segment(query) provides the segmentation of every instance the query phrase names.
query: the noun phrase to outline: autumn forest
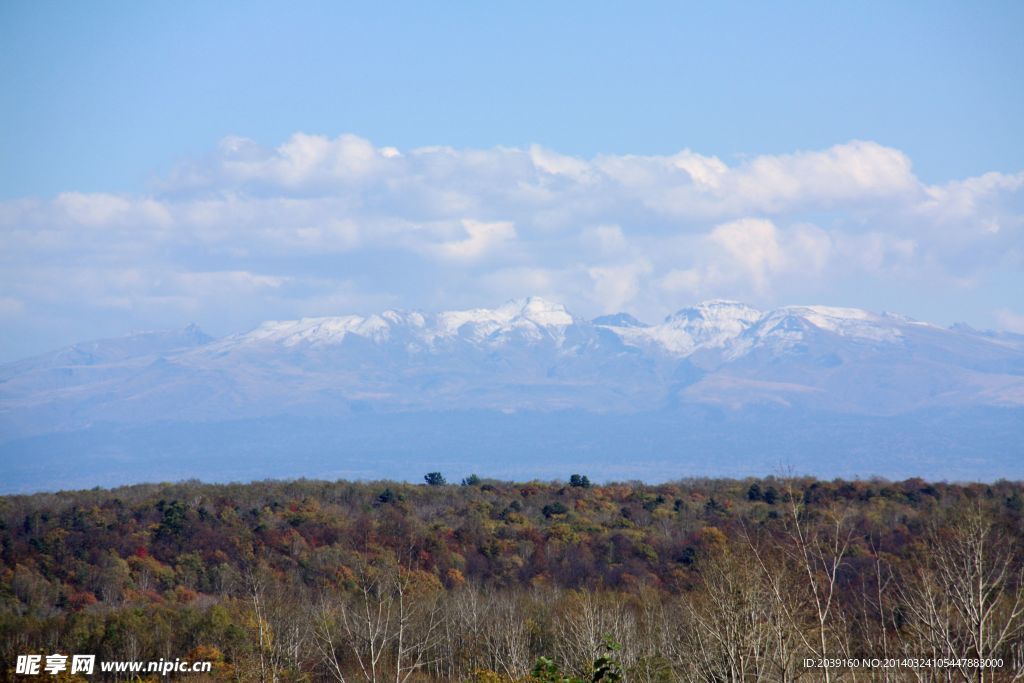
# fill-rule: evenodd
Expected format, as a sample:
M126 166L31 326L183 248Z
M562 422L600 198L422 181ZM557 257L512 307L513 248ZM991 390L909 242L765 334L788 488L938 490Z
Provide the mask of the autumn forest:
M1024 681L1024 484L954 484L907 480L821 481L799 477L735 480L683 480L654 486L637 482L596 485L580 474L562 482L515 483L470 477L449 484L441 473L429 473L421 483L300 481L221 485L187 482L0 498L0 664L12 678L15 658L26 653L95 653L98 658L147 660L184 658L214 662L206 681L469 682L520 681Z

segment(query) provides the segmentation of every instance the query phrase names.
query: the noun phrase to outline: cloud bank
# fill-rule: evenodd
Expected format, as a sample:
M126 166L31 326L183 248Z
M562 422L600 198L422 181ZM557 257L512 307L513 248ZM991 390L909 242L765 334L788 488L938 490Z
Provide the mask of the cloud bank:
M187 163L160 180L146 197L69 191L51 199L30 198L0 204L0 306L7 326L81 338L118 324L122 330L194 319L209 327L249 325L263 319L360 312L388 306L438 308L495 304L510 297L538 294L560 300L582 314L593 315L629 308L655 318L704 297L729 297L761 305L796 302L843 303L912 311L935 306L928 299L945 295L964 311L977 310L1018 329L1021 310L1008 299L987 304L993 293L1024 285L1024 174L991 173L937 185L922 184L903 152L869 141L854 141L824 149L727 161L688 150L667 156L603 155L584 160L539 147L478 149L379 147L353 134L333 138L299 133L275 149L231 136L206 158Z

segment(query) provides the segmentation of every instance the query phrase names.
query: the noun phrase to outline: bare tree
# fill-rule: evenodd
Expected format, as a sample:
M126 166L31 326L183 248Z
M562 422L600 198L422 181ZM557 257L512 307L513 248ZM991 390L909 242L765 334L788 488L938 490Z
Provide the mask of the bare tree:
M801 493L790 482L787 487L788 509L785 519L784 536L773 543L781 550L783 561L773 568L768 566L767 555L747 532L748 545L767 582L771 593L783 613L792 633L798 636L808 655L823 662L820 674L826 683L835 679L837 673L829 663L829 659L849 653L848 636L837 602L838 580L854 533L845 509L833 506L812 517Z
M397 629L394 666L395 670L394 683L405 683L413 673L432 663L430 657L439 639L441 586L432 575L400 567L392 573L390 580L393 586L393 599L397 603L396 622Z
M388 577L375 567L362 567L357 575L357 585L352 600L342 603L340 611L341 622L348 644L364 679L370 683L377 683L383 679L384 659L388 644L393 637L393 604Z
M763 680L783 675L787 669L784 650L780 651L778 637L780 615L770 589L758 567L728 547L716 549L701 569L703 590L697 591L685 602L692 626L688 658L697 665L697 674L702 680L738 682L750 680ZM783 632L784 639L789 637Z
M347 683L343 661L344 657L342 651L346 643L343 637L340 626L341 618L337 602L329 599L325 596L321 596L313 617L313 641L322 663L331 677L339 683Z
M634 641L630 645L636 656L627 673L628 679L637 683L654 683L670 679L673 675L674 664L670 655L678 638L676 632L680 625L679 612L663 593L651 588L642 589L635 597L636 627Z
M424 580L423 573L408 570L391 563L376 563L360 566L355 573L356 587L350 596L322 596L316 617L315 638L322 661L335 680L345 681L345 673L342 663L346 651L354 661L359 675L369 683L382 683L389 678L396 683L405 683L414 672L432 663L431 655L439 641L440 613L438 591L440 587Z
M1014 655L1024 634L1024 572L1014 555L1017 550L994 522L991 514L979 504L953 514L944 527L932 525L927 535L921 561L906 576L900 593L906 610L912 618L910 629L936 656L964 660L978 659L982 661L1004 658L1004 668L998 672L999 680L1024 680L1024 668ZM981 682L996 680L997 672L993 667L963 665L958 668L965 679Z
M636 655L632 645L636 629L635 616L626 606L621 595L591 591L574 591L566 592L554 622L558 657L581 676L586 674L593 659L601 650L606 637L611 637L624 646L621 655L622 664L627 667L635 663Z
M501 594L493 594L488 597L490 612L488 620L489 626L486 631L486 646L492 661L492 669L512 680L522 680L528 673L533 662L530 651L530 636L525 612L526 604L526 595L516 592Z
M894 654L893 634L899 629L899 613L892 607L893 593L897 583L891 567L883 559L881 550L873 537L869 537L868 541L871 552L870 559L870 571L866 571L867 563L862 564L861 569L856 575L860 588L859 602L850 608L857 626L857 634L864 653L887 659ZM887 683L896 675L888 668L883 668L873 680L881 680Z
M246 572L245 581L248 598L252 606L257 636L258 674L261 683L276 683L280 680L281 664L278 650L274 645L274 635L267 615L267 605L271 579L268 569L262 565L255 568L250 567Z
M484 642L493 596L486 595L475 585L465 584L451 591L444 601L439 638L437 662L433 672L438 676L450 680L457 680L465 677L485 665L486 646Z

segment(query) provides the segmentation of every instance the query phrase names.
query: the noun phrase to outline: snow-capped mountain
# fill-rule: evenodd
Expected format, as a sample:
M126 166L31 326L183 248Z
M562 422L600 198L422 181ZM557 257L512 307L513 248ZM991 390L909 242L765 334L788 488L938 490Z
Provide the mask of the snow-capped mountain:
M776 410L795 425L825 415L852 420L887 420L943 412L997 411L1013 438L1001 448L1019 454L1024 438L1024 337L983 333L960 326L948 329L896 315L822 306L789 306L763 312L737 302L715 300L684 308L657 324L646 324L624 312L585 321L555 303L532 297L493 308L440 312L402 311L266 322L247 332L213 340L192 325L180 331L139 333L120 338L88 342L0 367L0 447L31 454L38 443L52 444L55 434L95 433L98 428L148 429L154 425L216 425L241 420L317 419L368 426L384 416L440 416L479 410L496 414L592 415L609 425L613 416L637 426L653 415L706 432L709 413L744 424L741 416ZM459 423L448 429L474 441L488 441L470 425ZM570 431L557 436L584 442L593 435ZM639 443L662 438L648 430Z
M705 302L690 308L685 308L670 316L660 325L617 325L611 318L607 323L594 321L613 332L629 345L656 350L677 356L684 357L702 349L717 349L726 347L761 318L762 313L746 305L731 301L717 300Z
M560 344L564 341L564 330L577 322L562 306L534 297L525 300L509 302L495 309L475 309L426 315L422 313L391 310L368 316L351 315L338 317L307 318L291 321L268 321L249 332L229 337L210 347L221 351L275 345L286 348L309 347L328 347L341 345L347 337L358 337L379 345L398 343L412 344L409 350L431 351L449 341L460 340L482 346L495 347L517 339L528 342L548 339Z
M764 312L734 301L712 301L683 309L652 326L624 314L587 321L573 316L562 305L531 297L495 308L429 313L390 310L382 313L266 322L247 332L212 340L193 326L177 332L151 332L86 343L0 367L0 420L9 435L69 428L97 420L110 421L165 418L216 419L231 415L330 414L349 411L352 401L384 410L485 408L503 410L579 408L599 412L648 410L685 402L739 406L754 403L794 404L804 399L845 411L875 414L899 413L935 405L1024 405L1024 347L1019 338L993 336L960 329L945 329L899 316L823 306L789 306Z

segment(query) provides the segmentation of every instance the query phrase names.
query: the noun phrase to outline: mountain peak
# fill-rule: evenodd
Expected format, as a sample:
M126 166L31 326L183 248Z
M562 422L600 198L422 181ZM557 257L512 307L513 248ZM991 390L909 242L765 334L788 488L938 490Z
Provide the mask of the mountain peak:
M729 301L725 299L714 299L710 301L703 301L687 308L681 308L671 315L665 318L666 325L683 326L703 326L712 325L717 327L726 326L738 329L748 327L759 321L763 313L758 309L736 301Z
M881 316L863 309L845 307L841 307L818 305L791 305L783 307L777 310L791 312L806 316L816 316L822 318L829 318L839 320L875 320Z
M538 340L546 335L561 338L562 330L576 322L564 306L538 297L511 300L494 309L483 308L443 312L436 316L437 336L461 335L477 341L489 340L493 342L504 338L508 333L517 332Z
M666 318L666 323L676 320L717 319L734 319L752 322L761 317L762 312L741 302L722 299L714 299L701 302L695 305L681 309Z
M565 326L573 324L573 318L564 305L535 296L524 299L519 299L508 302L503 308L507 307L517 311L517 317L522 317L545 326Z
M904 338L900 328L907 322L891 316L884 316L862 309L814 305L790 305L767 312L751 331L748 339L733 351L737 355L754 346L771 346L778 352L804 344L806 335L814 329L863 343L901 344Z
M736 300L716 298L702 301L694 306L697 308L714 308L719 307L723 308L736 307L750 307L744 303Z
M145 352L194 347L199 354L231 352L273 354L276 347L294 350L310 347L332 349L355 337L399 354L411 349L427 353L447 353L463 344L495 350L513 345L532 347L538 344L566 350L566 339L586 339L586 328L605 328L626 345L677 359L699 352L707 363L718 357L734 360L758 348L770 347L781 354L805 344L819 331L864 343L904 344L907 329L922 329L925 324L889 314L878 314L860 309L817 305L786 306L763 312L741 302L725 299L710 299L676 311L659 324L649 325L624 312L588 320L576 319L564 305L538 296L509 300L496 307L425 313L392 309L378 314L307 318L265 322L250 331L213 342L194 323L173 332L145 333L114 344L104 342L105 351L99 354L89 345L78 345L67 362L97 362L117 354L125 357Z

